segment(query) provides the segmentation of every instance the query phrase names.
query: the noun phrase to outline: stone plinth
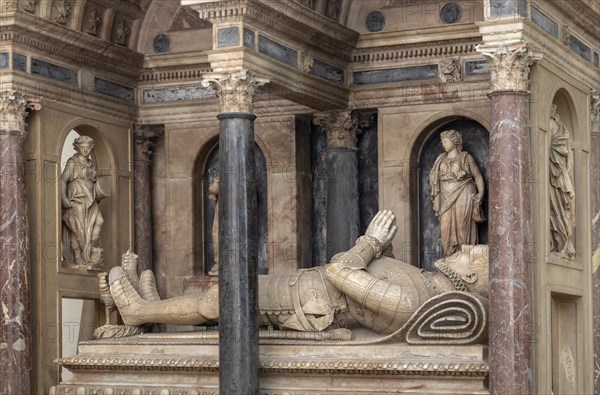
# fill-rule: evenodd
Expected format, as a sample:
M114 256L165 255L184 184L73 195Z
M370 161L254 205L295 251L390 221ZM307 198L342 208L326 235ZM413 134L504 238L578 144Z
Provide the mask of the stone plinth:
M403 344L354 345L285 340L262 340L260 347L260 394L285 393L289 394L312 393L346 393L379 394L386 393L421 394L488 394L487 387L488 367L486 346L479 345L463 346L415 346ZM59 364L71 370L74 375L72 380L63 382L50 390L50 394L97 393L160 393L217 394L219 389L218 336L217 330L171 334L147 334L126 338L80 343L78 355L58 360Z

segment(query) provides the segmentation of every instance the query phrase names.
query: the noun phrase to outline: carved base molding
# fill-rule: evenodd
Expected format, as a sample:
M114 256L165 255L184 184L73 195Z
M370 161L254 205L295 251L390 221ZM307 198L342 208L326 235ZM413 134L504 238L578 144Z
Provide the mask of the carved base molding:
M281 340L274 344L260 344L260 394L286 393L291 394L344 393L379 394L386 393L423 394L488 394L487 381L489 370L486 346L418 346L403 344L370 345L366 346L308 341L302 342ZM218 345L214 331L200 331L191 333L145 334L127 338L102 340L80 343L78 355L57 360L58 364L73 372L74 378L51 388L49 393L53 395L80 394L179 394L184 395L217 394L219 377L218 368Z

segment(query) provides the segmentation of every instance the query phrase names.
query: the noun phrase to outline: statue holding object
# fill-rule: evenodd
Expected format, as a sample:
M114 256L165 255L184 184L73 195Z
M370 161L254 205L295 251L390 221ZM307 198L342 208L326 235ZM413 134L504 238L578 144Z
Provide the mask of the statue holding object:
M405 341L415 343L431 341L435 343L460 344L484 342L487 331L488 257L486 245L464 246L463 250L437 262L438 272L430 273L382 254L387 248L396 233L395 218L391 211L382 211L375 216L366 232L349 251L335 255L329 265L273 276L259 276L259 312L261 325L306 332L317 332L339 328L365 327L390 339L400 334ZM145 271L141 275L139 292L135 289L122 267L114 267L109 274L110 292L126 325L139 326L150 323L189 325L204 325L218 322L218 286L211 287L205 294L189 295L158 301L153 272Z
M462 150L462 138L459 132L452 129L441 133L441 141L445 152L438 156L429 174L429 178L434 211L440 222L440 232L442 244L443 256L448 257L460 250L462 245L474 245L478 244L477 224L485 221L481 206L484 194L485 186L483 177L472 156L467 152Z
M76 138L73 144L76 154L69 158L61 176L61 197L63 209L62 213L63 223L63 258L67 264L84 267L90 270L100 270L103 263L103 249L96 246L98 241L101 228L104 222L98 203L107 196L98 183L98 173L95 163L90 157L94 147L94 140L86 135Z

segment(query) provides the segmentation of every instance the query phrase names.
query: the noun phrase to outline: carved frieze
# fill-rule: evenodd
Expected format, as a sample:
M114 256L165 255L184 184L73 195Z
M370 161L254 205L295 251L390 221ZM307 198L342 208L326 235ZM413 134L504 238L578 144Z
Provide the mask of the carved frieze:
M314 124L321 127L325 132L327 136L327 144L328 148L347 148L356 149L359 130L359 121L349 109L344 111L333 111L325 113L316 113L313 119Z
M513 40L509 41L481 44L476 47L477 52L478 52L487 58L490 64L491 80L491 91L514 91L527 92L529 89L529 79L530 67L533 63L542 59L541 54L535 53L528 48L528 44L524 41L520 40Z
M258 88L270 81L266 78L260 77L253 75L248 69L241 69L240 71L226 74L214 73L206 73L202 82L202 86L206 88L212 86L220 100L221 108L221 112L235 112L254 113L254 101Z
M15 91L9 91L0 94L0 133L13 132L21 133L25 137L25 119L27 116L27 109L38 110L41 108L39 100L35 99L29 99L19 92Z

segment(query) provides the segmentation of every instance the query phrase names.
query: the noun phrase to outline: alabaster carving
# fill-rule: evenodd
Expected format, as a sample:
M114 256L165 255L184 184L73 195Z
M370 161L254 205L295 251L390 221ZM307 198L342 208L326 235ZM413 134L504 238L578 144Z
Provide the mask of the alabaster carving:
M511 40L511 41L483 44L477 45L476 50L481 54L486 57L490 64L491 80L491 91L513 91L528 92L529 88L529 79L530 67L533 63L542 59L542 56L529 50L526 42L521 40Z
M214 263L212 267L209 272L209 275L218 275L219 269L219 242L218 244L219 236L219 213L218 209L219 189L219 178L215 177L209 187L208 192L209 199L214 206L214 215L212 227L212 239L213 251Z
M23 7L23 10L29 13L35 13L36 9L36 6L38 2L38 0L26 0L21 4L23 4L22 9Z
M376 215L366 232L348 252L337 254L327 266L270 276L259 276L259 303L260 323L264 326L276 326L283 330L318 332L340 328L364 327L386 336L377 341L403 340L414 343L445 343L464 344L484 341L486 334L486 317L488 285L488 259L487 246L463 246L462 250L436 263L439 271L432 273L383 255L396 233L395 216L389 211L382 211ZM211 287L205 294L189 295L163 300L149 300L148 294L157 295L151 270L143 272L139 293L131 282L124 268L115 266L109 273L110 292L126 325L135 326L151 323L190 325L201 325L218 321L218 286ZM146 277L153 279L147 282L148 289L144 290ZM462 325L447 324L451 321Z
M551 135L549 158L550 190L550 226L551 234L550 251L559 252L566 258L573 258L575 254L574 238L575 218L575 195L573 179L573 159L569 132L556 112L556 106L553 106L550 121L550 137Z
M67 4L67 0L63 0L58 3L57 9L58 13L56 19L57 23L65 25L67 22L71 14L72 10L72 6L68 3Z
M441 133L441 141L445 152L438 156L429 174L429 179L434 212L440 223L440 231L442 247L444 257L450 256L461 249L461 245L474 245L478 243L477 224L485 221L481 208L485 187L483 177L472 156L467 152L462 150L462 138L459 132L451 130Z
M111 322L111 312L117 307L110 291L107 272L98 273L100 299L105 306L106 321L104 325L94 330L94 338L98 339L107 338L131 336L142 332L141 327L137 326L121 325L116 325ZM124 274L134 290L150 300L156 300L155 296L151 294L145 294L144 291L151 288L146 285L142 287L140 278L137 273L138 260L138 256L129 249L126 253L122 255L121 266ZM146 282L155 280L153 277L150 281L146 275L143 280ZM155 283L152 288L156 289Z
M61 176L61 190L63 229L63 258L66 263L91 270L100 270L103 263L103 249L97 246L102 225L104 221L98 203L108 195L107 190L98 183L99 179L96 165L90 156L94 148L94 140L88 136L80 136L74 140L73 146L76 152L67 162Z
M325 12L325 16L333 20L338 21L338 19L340 15L341 9L341 0L328 0L326 5Z
M125 20L121 19L117 26L116 31L115 43L119 44L120 45L126 45L127 38L129 35L131 30L129 26Z
M359 122L352 112L347 110L348 111L332 111L325 113L314 113L313 123L318 126L326 133L327 139L327 148L347 148L356 149L357 145L359 129Z
M39 100L29 99L17 91L10 91L0 94L0 131L7 132L15 132L20 133L25 137L25 119L28 115L27 110L40 110L41 106Z
M88 13L87 15L87 19L88 25L87 32L88 34L96 36L98 33L98 28L102 21L102 18L99 12L96 8L92 8Z
M249 70L243 69L240 71L226 74L212 73L205 74L201 84L205 88L212 86L220 100L221 110L224 113L231 112L254 113L254 100L257 93L257 88L269 82L269 80L265 78L254 76Z
M301 70L306 73L311 74L314 66L314 59L313 55L306 49L301 52Z
M441 60L438 66L438 70L439 76L442 82L457 82L462 80L462 70L460 62L460 58L456 57L446 58Z

